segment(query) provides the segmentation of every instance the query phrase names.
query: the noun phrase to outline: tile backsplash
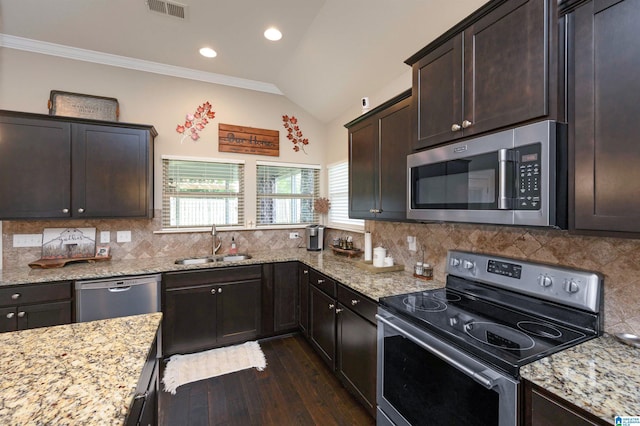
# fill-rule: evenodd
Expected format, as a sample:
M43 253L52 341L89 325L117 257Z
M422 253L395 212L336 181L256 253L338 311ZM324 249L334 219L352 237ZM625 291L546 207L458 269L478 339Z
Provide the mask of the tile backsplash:
M447 250L453 249L487 253L528 260L563 265L600 272L605 278L605 329L610 332L626 332L640 334L640 240L576 236L560 230L460 224L424 224L366 221L366 227L372 234L373 246L384 246L397 263L405 264L405 270L411 270L416 261L423 259L434 266L435 279L444 280ZM212 237L209 232L193 233L153 233L161 228L158 210L153 220L112 219L102 220L29 221L4 221L2 229L3 268L23 267L40 258L41 248L13 248L13 234L40 234L44 228L59 227L96 227L98 236L101 231L110 231L112 256L116 259L150 258L159 256L176 258L200 255L211 252ZM285 248L305 247L304 230L297 228L300 239L289 239L289 229L274 230L222 231L218 233L222 240L221 253L229 249L231 237L235 237L239 251L275 250ZM363 247L363 234L329 229L325 232L327 245L334 238L352 235L355 247ZM131 230L132 242L116 243L116 231ZM416 236L418 251L409 251L407 236Z

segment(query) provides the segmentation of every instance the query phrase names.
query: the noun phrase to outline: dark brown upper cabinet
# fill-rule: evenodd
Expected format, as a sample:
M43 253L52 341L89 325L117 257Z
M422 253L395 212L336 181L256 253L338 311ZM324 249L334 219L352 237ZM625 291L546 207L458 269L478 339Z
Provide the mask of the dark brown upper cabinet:
M153 217L153 141L157 133L153 127L147 126L94 121L6 111L0 111L0 182L0 219L75 218Z
M570 218L570 230L579 233L631 237L640 237L640 152L640 138L638 93L640 93L640 45L638 41L637 24L640 20L640 9L637 1L594 0L586 2L568 2L579 7L569 10L565 18L567 31L568 71L569 158L574 160L569 164L569 172L573 179L569 186Z
M487 132L519 123L546 117L554 118L557 113L558 68L557 49L557 8L553 0L492 1L406 61L413 68L413 102L412 109L413 149L418 150L460 138Z
M406 220L406 157L411 151L410 139L411 135L411 108L410 89L344 126L348 128L349 142L349 214L350 218L385 220Z

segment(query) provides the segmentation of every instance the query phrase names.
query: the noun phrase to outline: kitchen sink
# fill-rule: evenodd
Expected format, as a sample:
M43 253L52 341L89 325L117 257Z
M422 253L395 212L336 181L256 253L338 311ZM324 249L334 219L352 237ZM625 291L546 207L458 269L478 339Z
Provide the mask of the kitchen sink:
M194 265L210 263L221 262L233 262L245 260L253 258L248 254L242 253L233 255L229 254L225 255L208 256L200 257L194 257L175 260L175 264L186 265Z

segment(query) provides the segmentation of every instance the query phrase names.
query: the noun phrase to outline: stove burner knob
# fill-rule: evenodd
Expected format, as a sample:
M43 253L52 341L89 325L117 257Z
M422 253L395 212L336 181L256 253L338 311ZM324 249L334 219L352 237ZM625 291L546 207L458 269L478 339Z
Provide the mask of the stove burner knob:
M579 287L578 283L571 279L569 280L565 280L564 284L564 288L566 292L570 293L574 293L578 292L580 288Z
M460 259L456 258L451 258L450 263L450 265L454 267L459 266L461 262Z
M543 287L550 287L553 283L553 282L552 278L547 275L539 275L538 278L538 284Z
M475 265L475 263L467 260L464 260L462 264L462 267L465 269L470 270L474 269Z

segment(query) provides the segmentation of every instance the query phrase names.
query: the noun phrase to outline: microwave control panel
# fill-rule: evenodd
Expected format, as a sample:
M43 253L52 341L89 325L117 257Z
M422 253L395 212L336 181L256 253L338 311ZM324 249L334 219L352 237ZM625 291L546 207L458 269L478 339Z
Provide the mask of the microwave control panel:
M518 157L517 168L518 183L517 210L536 210L540 209L541 190L541 143L536 143L517 148Z

